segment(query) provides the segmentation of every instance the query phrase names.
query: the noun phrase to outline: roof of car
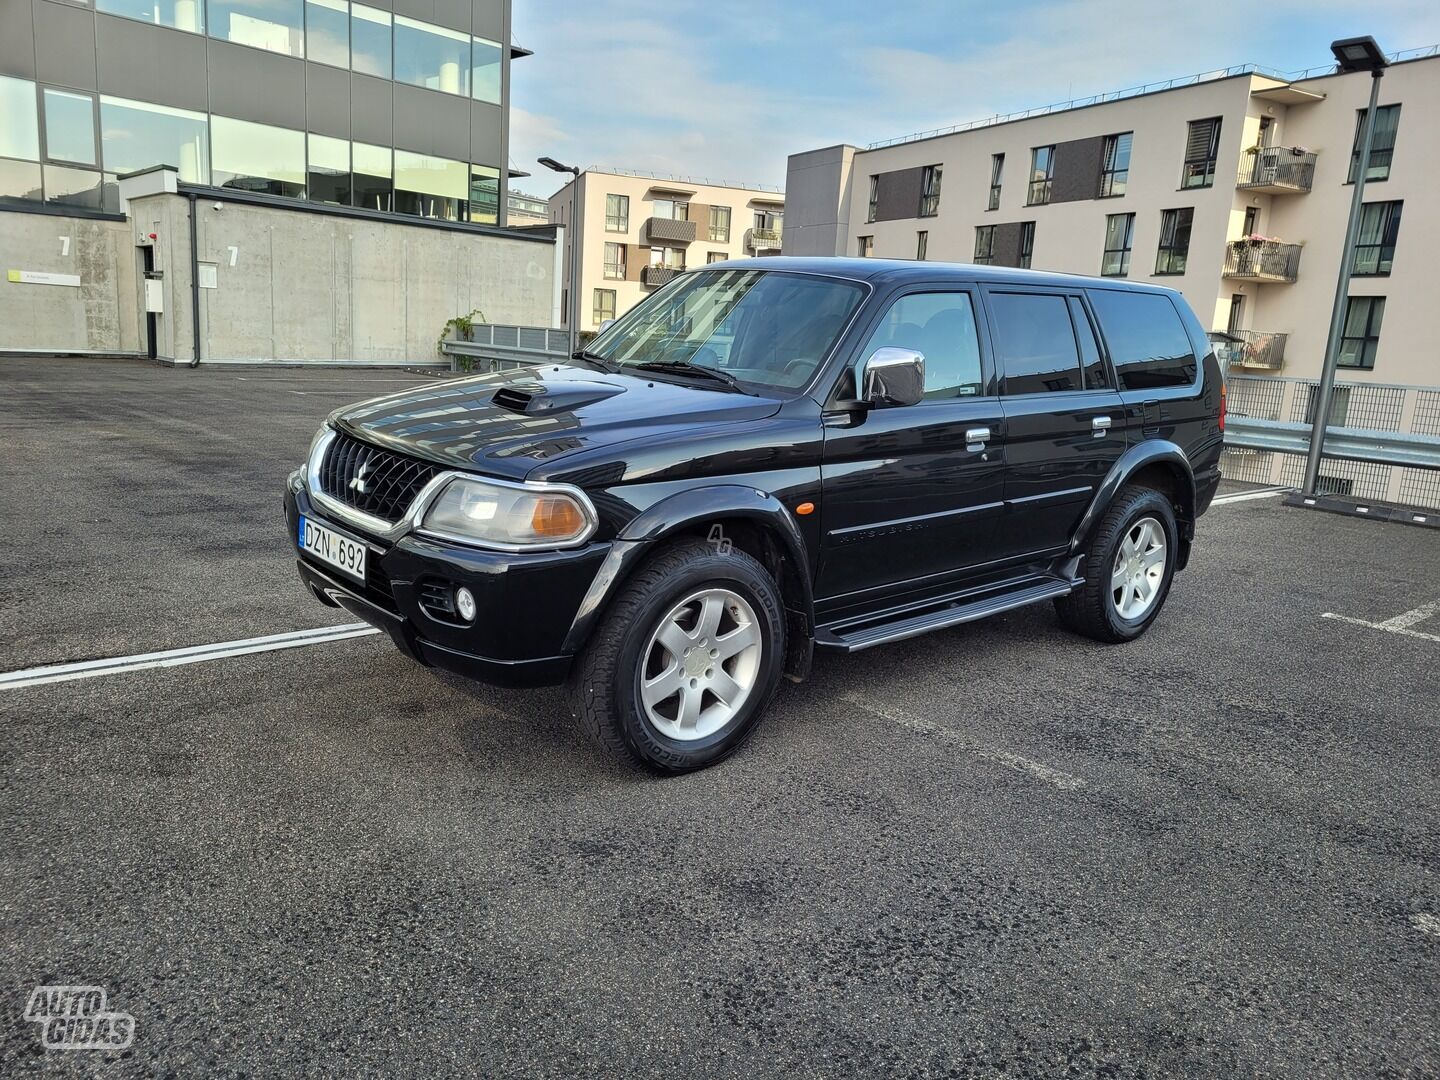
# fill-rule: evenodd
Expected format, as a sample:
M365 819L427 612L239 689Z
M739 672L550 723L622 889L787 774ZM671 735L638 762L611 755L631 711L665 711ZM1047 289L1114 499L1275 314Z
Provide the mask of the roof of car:
M849 257L818 257L769 256L737 259L694 268L698 270L729 269L735 268L781 270L861 280L877 285L921 281L930 282L951 279L958 281L980 281L1006 284L1066 287L1098 287L1110 289L1135 289L1170 293L1174 291L1161 286L1118 279L1012 268L989 265Z

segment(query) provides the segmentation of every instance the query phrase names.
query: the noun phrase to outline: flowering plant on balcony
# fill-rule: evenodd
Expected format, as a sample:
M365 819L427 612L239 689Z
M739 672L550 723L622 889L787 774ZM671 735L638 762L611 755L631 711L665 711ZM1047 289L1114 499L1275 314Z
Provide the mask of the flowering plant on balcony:
M1238 248L1249 246L1260 246L1264 244L1280 244L1284 242L1279 238L1266 236L1258 233L1252 233L1230 242L1232 246Z

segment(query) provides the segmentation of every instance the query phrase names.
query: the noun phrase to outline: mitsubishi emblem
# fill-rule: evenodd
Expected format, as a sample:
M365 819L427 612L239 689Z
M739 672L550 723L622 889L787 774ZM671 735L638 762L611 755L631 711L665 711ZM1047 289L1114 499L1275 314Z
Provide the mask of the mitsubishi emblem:
M355 491L362 493L367 493L367 489L365 481L371 466L369 461L365 461L360 467L355 477L349 482L348 486Z

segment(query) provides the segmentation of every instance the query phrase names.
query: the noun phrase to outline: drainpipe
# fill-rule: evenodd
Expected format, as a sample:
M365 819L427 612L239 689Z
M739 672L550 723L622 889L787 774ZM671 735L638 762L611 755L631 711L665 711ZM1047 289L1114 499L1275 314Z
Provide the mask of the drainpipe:
M198 247L196 201L196 196L193 191L188 194L189 206L190 263L192 302L193 358L188 366L192 368L198 367L201 358L200 342L201 328L200 303L200 287L198 275Z

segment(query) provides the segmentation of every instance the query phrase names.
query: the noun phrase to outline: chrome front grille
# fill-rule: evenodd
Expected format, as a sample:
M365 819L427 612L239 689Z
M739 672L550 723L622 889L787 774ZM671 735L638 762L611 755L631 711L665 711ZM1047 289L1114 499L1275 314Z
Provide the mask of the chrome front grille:
M325 453L319 472L319 486L324 495L349 507L393 524L403 518L418 493L443 469L439 466L363 443L343 433L338 432Z

